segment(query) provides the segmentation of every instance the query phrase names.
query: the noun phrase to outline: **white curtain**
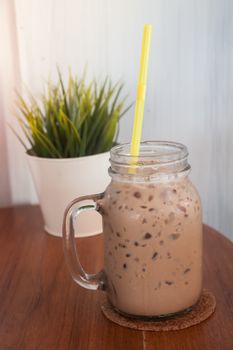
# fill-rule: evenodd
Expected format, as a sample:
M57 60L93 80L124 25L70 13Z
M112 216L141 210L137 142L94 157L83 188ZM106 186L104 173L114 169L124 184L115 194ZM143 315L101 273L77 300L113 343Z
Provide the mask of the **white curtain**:
M14 1L1 0L0 3L0 167L1 171L0 180L0 206L6 206L24 203L32 203L37 202L37 200L33 184L29 173L24 155L24 151L18 141L13 134L9 126L10 125L17 130L18 126L13 116L15 112L14 106L16 90L20 91L21 87L21 77L18 34L17 30L15 6Z
M6 124L7 120L18 130L13 114L15 96L14 87L21 91L23 83L35 94L39 94L49 76L55 80L57 63L65 76L70 66L75 73L80 74L86 65L89 77L96 76L100 79L109 74L115 82L121 77L125 82L125 93L129 93L129 102L133 101L135 96L143 24L149 21L153 26L153 34L143 133L143 139L164 139L180 141L188 145L192 170L192 178L198 188L202 198L204 213L204 221L233 238L233 217L232 213L233 195L232 181L233 175L233 117L233 2L229 0L126 0L68 0L0 0L0 165L1 171L0 194L0 205L16 205L22 203L33 203L37 201L34 189L24 156L24 151ZM120 141L129 141L131 133L133 110L121 122Z

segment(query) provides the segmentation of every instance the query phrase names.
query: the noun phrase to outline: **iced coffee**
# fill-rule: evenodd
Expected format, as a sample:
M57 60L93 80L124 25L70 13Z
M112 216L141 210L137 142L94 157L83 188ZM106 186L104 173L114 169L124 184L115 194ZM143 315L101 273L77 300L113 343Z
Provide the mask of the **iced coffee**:
M180 180L166 183L146 184L130 184L118 182L113 182L106 191L104 204L106 214L103 219L105 240L105 270L108 280L109 288L111 289L110 300L118 310L131 315L154 316L172 314L190 307L196 303L200 295L202 287L202 229L201 210L199 197L195 189L187 178Z
M110 171L113 180L106 191L102 201L103 213L103 226L105 245L105 258L104 269L107 280L108 295L111 302L116 309L123 313L136 316L161 316L168 315L188 309L198 301L202 288L202 216L200 198L195 188L188 178L187 163L184 153L179 155L180 148L175 156L171 145L165 154L160 147L156 154L161 156L158 164L167 166L151 168L147 166L140 173L140 169L129 176L129 170L122 166L126 160L119 162L119 157L111 166L116 169L115 173ZM146 157L141 167L149 163ZM153 164L153 154L149 161ZM172 164L180 161L179 166Z
M67 208L65 213L63 227L65 254L67 262L74 280L82 287L94 290L101 289L105 291L110 302L115 309L121 313L134 317L165 317L189 310L197 303L202 291L202 215L200 199L197 191L188 177L190 171L187 148L182 144L170 142L156 141L141 143L139 155L134 158L130 155L130 144L118 145L111 150L109 173L112 179L104 193L87 196L75 199ZM97 210L102 215L103 221L104 251L104 265L103 270L96 274L88 275L83 269L78 259L74 244L74 223L78 214L87 210ZM95 201L94 205L79 205L86 199Z

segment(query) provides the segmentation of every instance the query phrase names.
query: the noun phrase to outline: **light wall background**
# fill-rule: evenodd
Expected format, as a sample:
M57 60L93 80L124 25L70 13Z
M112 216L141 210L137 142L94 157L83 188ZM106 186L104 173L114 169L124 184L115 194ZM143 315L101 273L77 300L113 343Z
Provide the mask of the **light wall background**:
M201 195L204 209L204 221L233 239L233 66L233 0L54 0L0 0L0 167L1 171L0 192L0 205L4 206L38 202L24 156L24 151L6 125L7 121L17 127L13 116L15 95L14 88L22 90L22 83L35 94L39 94L47 77L56 78L57 63L65 76L70 66L74 73L81 74L86 64L89 77L95 76L102 79L108 74L114 80L122 79L125 83L125 93L129 93L129 103L135 99L142 31L144 23L151 23L153 27L152 43L143 132L143 140L158 139L173 140L185 143L189 148L192 171L191 176ZM133 116L133 109L121 120L120 141L130 141Z

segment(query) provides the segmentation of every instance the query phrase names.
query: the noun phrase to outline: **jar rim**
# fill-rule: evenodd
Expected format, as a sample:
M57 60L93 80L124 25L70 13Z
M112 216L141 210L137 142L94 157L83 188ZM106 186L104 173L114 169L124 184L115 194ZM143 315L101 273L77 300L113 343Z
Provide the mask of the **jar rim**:
M144 141L140 143L139 156L130 156L130 143L126 143L115 146L111 149L110 154L111 161L118 164L127 165L134 163L138 166L142 165L143 166L159 165L163 165L180 161L187 159L188 155L188 150L186 146L181 143L177 142L169 141Z

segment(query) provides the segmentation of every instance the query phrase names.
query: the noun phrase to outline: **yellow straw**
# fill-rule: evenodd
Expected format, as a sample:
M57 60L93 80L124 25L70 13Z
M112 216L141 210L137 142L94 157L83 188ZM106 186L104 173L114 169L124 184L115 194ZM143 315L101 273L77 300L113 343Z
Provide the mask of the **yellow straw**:
M130 156L135 158L130 164L134 163L139 153L140 143L142 130L142 126L144 110L144 106L146 90L146 86L148 67L149 56L151 37L151 32L152 26L148 24L144 24L144 29L142 42L142 46L140 64L140 68L137 89L137 95L136 102L133 128L131 141Z

